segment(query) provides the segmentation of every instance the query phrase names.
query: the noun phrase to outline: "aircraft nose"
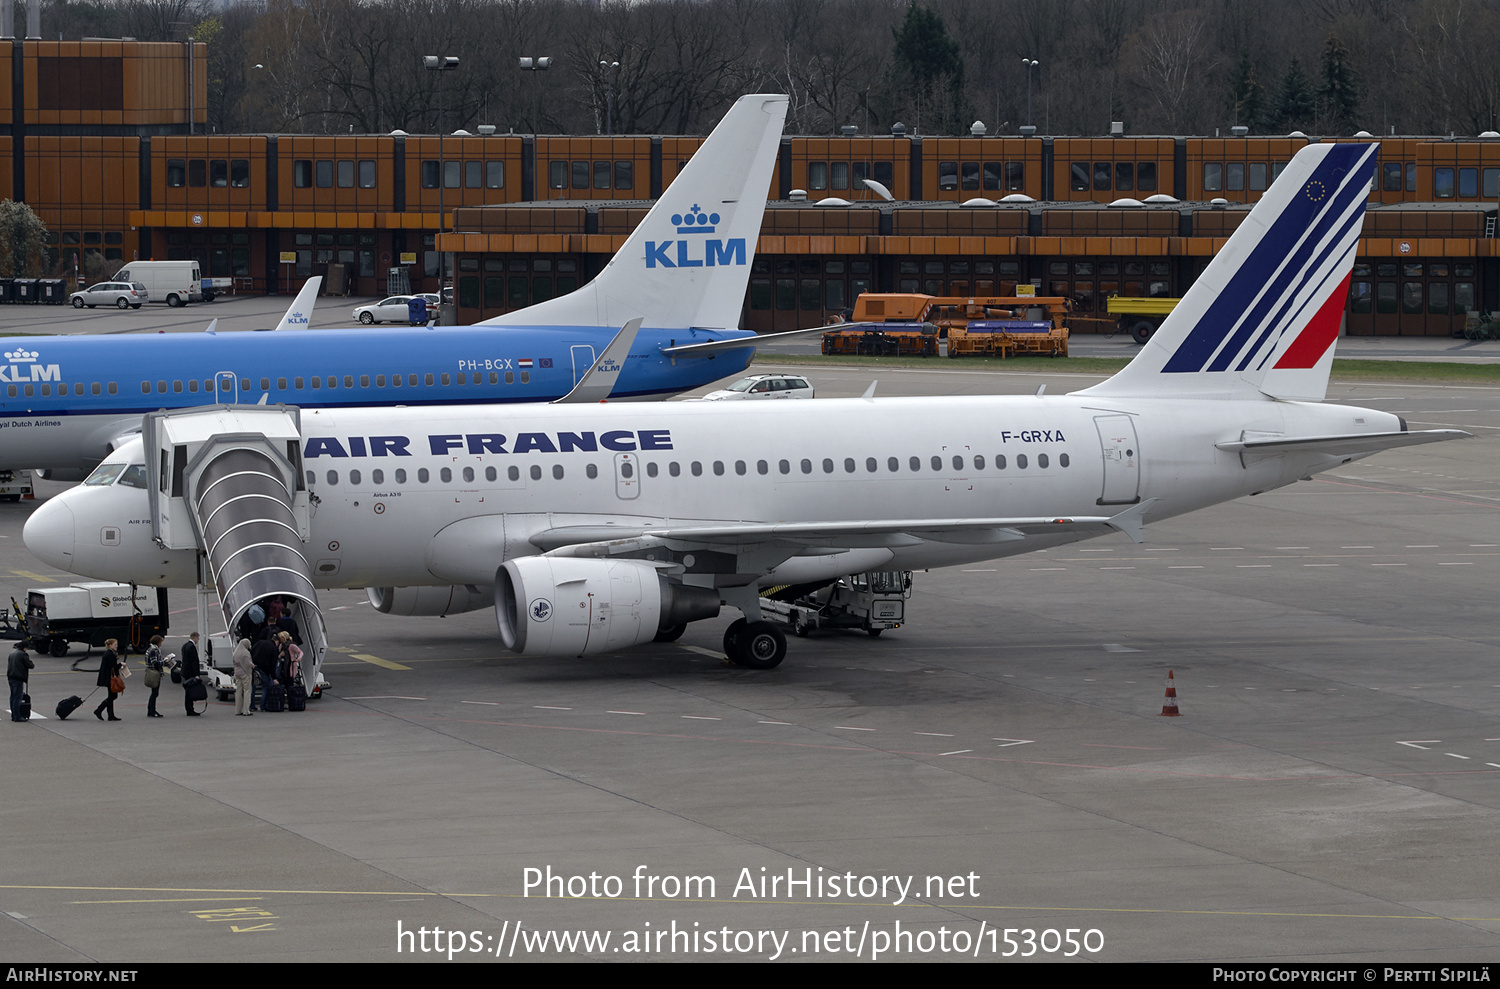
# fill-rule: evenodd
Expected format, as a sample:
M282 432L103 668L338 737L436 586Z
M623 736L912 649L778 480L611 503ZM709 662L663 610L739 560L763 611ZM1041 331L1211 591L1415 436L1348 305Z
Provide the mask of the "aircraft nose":
M64 496L57 496L39 505L33 512L25 524L23 531L23 539L29 551L40 560L60 570L71 573L73 569L76 524L75 517Z

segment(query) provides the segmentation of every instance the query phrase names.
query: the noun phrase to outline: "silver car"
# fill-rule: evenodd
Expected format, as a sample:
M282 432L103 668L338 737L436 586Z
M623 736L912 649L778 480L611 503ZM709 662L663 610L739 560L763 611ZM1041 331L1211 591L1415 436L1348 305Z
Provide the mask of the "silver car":
M73 308L93 308L98 305L113 305L120 309L130 308L139 310L142 304L149 301L149 294L144 284L137 282L102 282L71 294L69 298Z
M427 292L413 295L401 295L389 297L373 304L356 308L352 315L360 322L367 325L382 322L409 323L408 302L413 298L421 298L426 301L429 315L436 315L439 296Z
M727 387L704 396L703 401L809 399L815 396L815 389L808 379L799 375L777 374L760 374L741 378Z

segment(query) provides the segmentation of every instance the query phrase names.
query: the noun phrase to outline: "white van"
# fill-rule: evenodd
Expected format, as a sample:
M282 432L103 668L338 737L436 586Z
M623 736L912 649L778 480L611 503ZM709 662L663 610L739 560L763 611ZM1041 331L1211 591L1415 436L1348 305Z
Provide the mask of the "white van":
M192 260L180 260L160 261L132 261L113 276L119 281L139 282L146 285L150 302L166 302L169 306L176 307L203 300L202 280L199 262Z

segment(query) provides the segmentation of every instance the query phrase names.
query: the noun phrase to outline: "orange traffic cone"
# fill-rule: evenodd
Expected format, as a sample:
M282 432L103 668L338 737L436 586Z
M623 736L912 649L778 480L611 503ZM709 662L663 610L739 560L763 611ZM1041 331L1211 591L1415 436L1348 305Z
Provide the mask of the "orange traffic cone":
M1173 675L1173 671L1169 670L1165 693L1165 698L1161 713L1161 716L1175 717L1180 715L1178 708Z

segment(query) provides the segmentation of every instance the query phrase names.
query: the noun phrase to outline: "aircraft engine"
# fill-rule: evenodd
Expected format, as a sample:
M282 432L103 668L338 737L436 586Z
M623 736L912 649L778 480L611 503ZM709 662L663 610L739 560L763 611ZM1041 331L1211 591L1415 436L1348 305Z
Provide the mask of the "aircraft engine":
M718 615L720 604L717 590L670 583L648 564L635 561L541 557L527 557L506 562L496 574L495 610L501 642L512 651L529 655L581 656L604 653L651 641L659 630Z
M445 616L475 611L489 606L493 599L493 589L469 585L433 586L367 588L367 597L376 610L382 613L400 616Z

